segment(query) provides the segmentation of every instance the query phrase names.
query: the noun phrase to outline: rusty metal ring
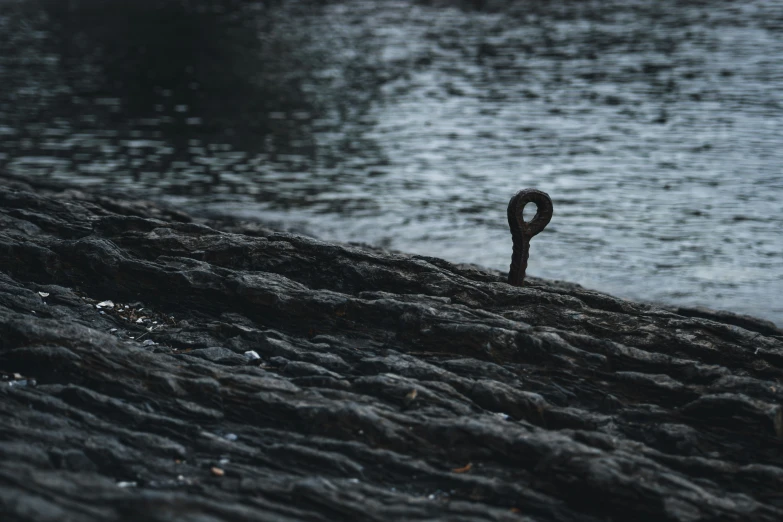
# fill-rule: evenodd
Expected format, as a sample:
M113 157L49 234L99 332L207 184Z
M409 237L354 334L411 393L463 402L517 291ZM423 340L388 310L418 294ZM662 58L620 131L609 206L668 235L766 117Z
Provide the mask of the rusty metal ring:
M547 193L534 189L523 189L510 199L507 213L509 225L511 230L513 245L512 261L507 282L514 286L522 286L525 276L529 254L529 247L530 239L542 231L551 220L553 213L553 207L551 199ZM535 203L537 207L536 214L530 222L523 221L523 208L529 203Z

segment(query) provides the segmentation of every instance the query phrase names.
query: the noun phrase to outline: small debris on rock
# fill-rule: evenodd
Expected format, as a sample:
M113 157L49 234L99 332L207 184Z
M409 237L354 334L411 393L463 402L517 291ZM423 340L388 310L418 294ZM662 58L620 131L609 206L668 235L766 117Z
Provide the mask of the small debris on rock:
M244 356L248 358L250 360L257 360L261 358L257 352L253 350L249 350L249 351L244 352Z
M107 300L99 303L95 305L97 309L98 308L103 308L112 309L114 308L114 304L111 300Z
M35 386L37 383L35 379L22 379L18 380L12 381L8 383L10 387L17 386Z
M418 391L415 389L411 389L405 396L403 401L405 408L409 406L414 402L418 395Z
M462 467L453 469L451 470L455 473L465 473L471 470L472 468L472 463L468 463L468 464Z
M39 295L43 298L48 297L50 294L51 293L43 292L38 292Z
M222 469L218 467L212 467L211 469L211 473L215 476L219 477L223 477L225 475L225 471Z
M133 481L121 481L117 483L117 487L124 488L137 487L137 482Z

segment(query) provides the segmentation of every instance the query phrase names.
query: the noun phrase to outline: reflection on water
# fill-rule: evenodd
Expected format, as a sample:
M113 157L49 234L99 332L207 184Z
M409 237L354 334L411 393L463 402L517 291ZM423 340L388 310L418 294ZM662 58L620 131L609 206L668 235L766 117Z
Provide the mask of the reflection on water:
M185 203L192 212L222 212L286 223L327 239L354 240L503 269L509 266L511 244L504 213L509 197L518 189L532 186L549 192L556 206L553 222L533 240L529 274L565 279L632 298L716 307L758 315L783 323L783 213L783 6L762 0L713 3L679 1L437 2L388 1L280 2L195 2L185 11L178 2L104 3L96 0L47 4L14 0L0 3L0 165L13 172L94 183Z

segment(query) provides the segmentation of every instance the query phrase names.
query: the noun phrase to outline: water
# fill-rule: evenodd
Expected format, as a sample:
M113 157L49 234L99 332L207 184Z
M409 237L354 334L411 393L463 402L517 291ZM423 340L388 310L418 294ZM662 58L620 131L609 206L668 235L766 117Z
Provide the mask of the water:
M16 174L63 178L173 201L196 213L225 213L279 223L328 239L363 242L507 270L511 251L505 211L509 199L519 188L536 187L551 194L555 211L549 227L533 240L528 274L568 280L632 299L727 309L783 322L783 1L695 2L691 1L431 2L356 1L237 4L205 2L187 13L164 7L155 18L140 8L121 15L99 8L76 12L37 3L5 0L0 9L0 164Z

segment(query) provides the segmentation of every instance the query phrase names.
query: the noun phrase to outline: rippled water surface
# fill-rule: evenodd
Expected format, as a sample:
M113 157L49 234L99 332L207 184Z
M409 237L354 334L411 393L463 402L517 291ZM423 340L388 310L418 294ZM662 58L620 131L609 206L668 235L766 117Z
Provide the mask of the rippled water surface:
M0 165L17 174L63 178L135 191L185 204L192 212L227 213L282 223L327 239L358 241L507 270L511 248L505 212L509 197L520 188L537 187L553 196L555 214L547 230L533 240L528 274L573 281L629 298L728 309L783 322L783 2L759 1L689 2L685 1L409 2L377 1L316 2L246 3L226 9L208 1L191 12L162 7L153 15L139 7L111 11L98 2L78 11L32 2L0 2Z

